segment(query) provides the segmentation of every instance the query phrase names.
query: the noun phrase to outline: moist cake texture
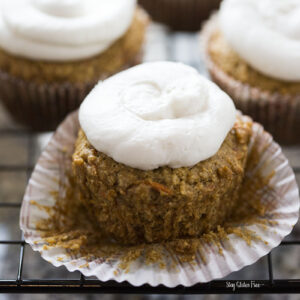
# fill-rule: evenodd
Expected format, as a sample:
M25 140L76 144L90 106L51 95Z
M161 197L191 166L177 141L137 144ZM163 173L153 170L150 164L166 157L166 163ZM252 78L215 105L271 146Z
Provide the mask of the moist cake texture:
M149 171L144 171L129 167L115 161L103 153L99 152L90 144L82 130L80 130L72 159L72 166L74 179L80 190L81 200L88 211L91 218L95 218L101 231L121 244L129 245L158 242L182 238L193 238L215 229L225 221L233 212L239 196L239 191L243 181L245 167L247 160L248 145L251 134L251 123L247 123L237 120L233 128L229 133L218 152L212 157L190 168L184 167L174 169L167 167L162 167Z

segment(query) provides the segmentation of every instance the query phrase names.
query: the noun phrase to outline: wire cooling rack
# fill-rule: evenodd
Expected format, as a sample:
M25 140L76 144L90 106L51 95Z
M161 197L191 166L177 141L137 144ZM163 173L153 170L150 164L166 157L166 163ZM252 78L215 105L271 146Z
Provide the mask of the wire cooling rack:
M272 254L274 250L265 257L264 271L267 275L266 279L262 280L255 277L244 279L244 278L215 280L204 284L200 284L190 287L184 287L180 286L171 289L163 286L153 287L146 285L138 287L134 287L127 283L117 283L113 281L106 282L102 282L98 280L86 278L78 273L78 278L67 279L45 278L24 278L24 262L25 252L32 251L21 236L19 240L8 240L2 239L0 234L0 246L14 246L19 248L17 257L12 257L10 261L18 261L15 272L15 279L0 279L0 293L100 293L117 294L121 293L140 294L231 294L235 293L246 294L269 293L300 293L300 275L298 280L294 278L276 279L273 274L274 264L274 258ZM181 61L197 67L200 71L205 72L200 59L196 36L188 34L170 34L158 27L153 27L149 34L148 41L148 46L144 60L159 60L168 59ZM22 129L0 129L0 149L1 147L1 139L5 137L18 138L23 138L26 142L26 146L21 150L28 155L24 163L16 164L0 164L0 176L4 173L26 173L27 179L28 180L33 169L34 159L37 150L35 141L39 138L39 135ZM19 212L21 205L21 198L19 202L10 202L5 199L0 199L0 212L9 208ZM288 247L296 247L300 253L300 239L289 239L282 242L279 248ZM300 176L300 167L294 167L294 172ZM1 268L4 264L0 257L0 274ZM254 268L262 268L261 265L254 264ZM300 260L294 262L300 268Z

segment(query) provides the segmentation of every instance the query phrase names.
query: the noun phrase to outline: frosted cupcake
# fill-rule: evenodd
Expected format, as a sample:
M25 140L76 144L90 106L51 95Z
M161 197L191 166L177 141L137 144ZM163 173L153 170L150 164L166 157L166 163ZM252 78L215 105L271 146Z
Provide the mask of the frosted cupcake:
M119 73L99 83L84 100L78 112L71 113L58 128L39 159L27 187L20 215L20 225L26 242L46 260L56 267L64 266L71 272L77 270L86 276L95 276L102 282L113 280L120 282L126 281L135 286L146 284L156 287L162 284L168 287L191 286L225 276L255 262L274 248L290 233L299 216L299 193L294 174L279 146L263 128L248 117L237 113L232 100L216 85L199 74L195 69L179 63L165 62L157 62L139 65Z
M148 19L144 12L136 6L136 0L112 0L108 1L78 0L5 0L1 2L0 27L0 95L1 99L14 118L18 121L36 130L45 130L54 129L67 113L77 108L85 96L99 79L103 79L127 67L135 64L139 61Z
M218 14L213 16L204 28L202 34L205 49L207 65L213 80L233 98L237 107L264 125L267 130L271 132L278 141L285 143L300 143L300 137L298 133L300 129L300 35L299 27L300 13L300 2L293 0L224 0Z
M251 136L251 122L244 122L237 117L233 101L213 83L201 76L195 69L181 64L168 62L158 62L140 65L120 73L98 84L80 106L79 119L81 125L73 156L72 163L75 183L80 187L82 201L93 219L97 221L101 232L123 244L133 244L159 242L181 238L192 238L217 228L231 215L238 202L246 165L249 140Z

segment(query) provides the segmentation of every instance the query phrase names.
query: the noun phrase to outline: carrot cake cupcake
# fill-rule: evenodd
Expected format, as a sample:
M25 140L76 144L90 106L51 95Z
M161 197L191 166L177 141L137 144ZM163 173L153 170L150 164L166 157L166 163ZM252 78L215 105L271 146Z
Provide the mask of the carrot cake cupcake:
M110 237L122 244L131 244L159 242L181 238L197 237L204 233L217 228L231 215L237 203L239 191L243 181L249 141L252 130L252 123L243 121L238 117L232 100L213 83L203 77L194 69L179 63L165 62L155 62L137 66L113 76L98 84L82 103L79 112L80 128L72 160L72 167L75 180L80 189L81 198L91 217L97 220L100 230Z
M300 129L300 38L299 30L300 10L300 2L296 0L224 0L218 14L213 16L204 28L202 33L206 56L206 62L213 80L233 98L237 107L264 125L266 129L270 131L278 141L285 143L300 143L300 137L298 133Z
M108 1L76 0L2 0L1 4L0 23L0 97L7 109L16 120L36 130L45 130L54 129L67 113L77 108L86 95L99 80L107 77L129 66L136 64L139 60L148 21L147 15L141 9L136 7L136 0L112 0Z

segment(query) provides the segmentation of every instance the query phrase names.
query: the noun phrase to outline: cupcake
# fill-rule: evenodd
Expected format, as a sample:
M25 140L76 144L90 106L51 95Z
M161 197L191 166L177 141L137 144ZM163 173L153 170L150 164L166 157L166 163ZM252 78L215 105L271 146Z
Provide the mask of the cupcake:
M300 39L299 31L300 7L299 1L287 0L278 0L274 1L266 0L257 1L253 0L224 0L218 14L213 16L204 27L202 34L206 57L206 63L212 78L218 85L232 97L237 107L264 125L266 129L272 133L276 140L283 143L300 143L300 137L298 133L300 129Z
M199 30L202 21L208 18L212 10L217 9L221 1L222 0L140 0L139 3L147 10L154 20L164 23L168 25L175 30L181 30L194 31Z
M160 242L182 238L193 238L217 228L231 215L237 203L246 165L249 140L251 135L251 123L238 118L232 100L213 83L203 77L194 69L179 63L163 62L143 64L122 72L98 84L80 106L79 119L81 126L72 159L72 166L75 183L79 187L83 204L93 219L97 220L98 227L106 236L126 245Z
M39 159L27 186L20 214L20 226L24 234L25 241L47 261L57 267L64 266L70 271L78 271L87 276L95 276L102 282L112 280L138 286L144 285L174 287L178 285L186 287L223 277L253 263L276 247L291 230L298 220L299 212L299 192L293 171L278 145L262 126L236 111L232 100L216 85L202 76L193 68L174 62L154 62L133 67L99 83L84 100L78 112L71 113L56 131Z
M89 1L77 0L70 1L62 0L32 0L6 0L1 2L0 29L0 96L6 108L17 121L35 130L52 130L64 118L67 113L77 108L96 82L139 62L148 19L144 11L136 7L136 0Z

